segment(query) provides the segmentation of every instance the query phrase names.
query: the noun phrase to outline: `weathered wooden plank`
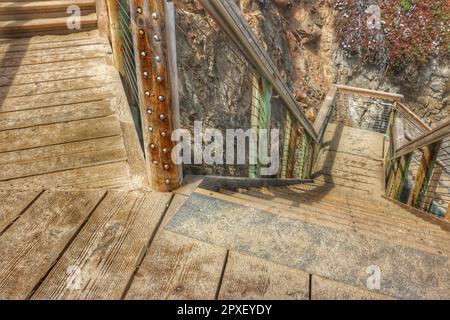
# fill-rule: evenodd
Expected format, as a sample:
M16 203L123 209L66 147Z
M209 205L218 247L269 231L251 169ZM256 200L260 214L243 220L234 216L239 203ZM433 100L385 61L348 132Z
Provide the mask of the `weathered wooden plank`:
M76 63L71 69L67 69L54 71L47 71L38 73L24 74L4 74L0 75L0 87L5 86L21 85L54 81L86 77L90 77L98 75L100 70L98 61L97 62L89 64ZM89 61L91 60L83 60L80 62Z
M395 158L397 158L415 151L416 150L423 148L431 144L442 140L450 135L450 119L439 126L421 136L410 142L397 149L395 154Z
M57 81L39 82L34 83L30 84L18 85L6 87L0 87L0 96L6 96L10 98L32 96L37 95L55 93L63 91L82 90L80 89L96 88L105 85L105 81L108 81L107 77L100 78L102 77L91 76L91 77L80 78L61 80ZM100 73L104 70L98 69L96 70Z
M21 66L42 64L46 63L59 62L63 61L65 62L84 59L89 59L93 58L104 57L107 52L106 48L105 50L97 51L95 50L83 52L74 52L63 54L56 55L52 56L35 56L27 57L23 58L19 55L15 57L2 60L2 67L12 67Z
M163 231L158 238L154 240L126 295L125 299L186 299L190 300L205 299L214 299L219 286L222 271L225 262L226 250L222 248L211 245L167 231Z
M111 87L105 87L103 86L98 88L92 88L68 91L39 95L11 98L6 98L2 103L0 107L0 112L16 111L21 110L29 110L57 106L98 101L112 97Z
M11 43L2 44L0 39L0 53L24 52L39 51L43 53L48 49L65 48L75 48L80 46L98 44L105 44L105 39L98 37L82 39L77 39L64 41L60 41L39 43L33 43L32 39L35 39L31 37L29 43L13 43L17 40L13 40L7 41Z
M52 191L46 191L33 204L0 238L0 288L0 299L26 299L35 287L44 276L82 225L92 211L102 198L102 192L75 192L71 193Z
M114 114L109 101L104 100L99 102L93 102L52 107L39 109L1 113L0 111L0 131L23 128L42 125L80 120L110 116Z
M22 59L28 59L46 56L57 56L75 52L80 53L84 53L88 54L94 51L100 52L104 54L110 51L109 45L102 43L87 43L83 45L78 45L69 47L55 48L48 48L44 50L29 50L17 52L13 51L0 52L0 60L4 61L8 61L11 59L20 57Z
M33 296L32 299L120 299L123 294L141 256L145 251L146 246L162 216L170 198L170 194L151 193L129 193L109 192L105 198L65 253ZM67 287L66 285L71 275L66 272L71 265L80 268L80 288Z
M118 136L110 137L51 146L4 153L0 154L0 165L2 169L0 172L0 180L5 180L25 177L91 166L121 161L125 161L127 157L122 141L122 137Z
M0 190L0 234L29 206L32 201L36 199L41 192L41 190L20 191L21 190Z
M107 117L53 124L39 126L35 127L3 131L0 132L0 153L5 152L58 144L117 135L121 134L120 126L115 116Z
M428 125L413 112L404 104L399 102L395 102L397 103L394 103L394 108L401 112L402 114L410 120L419 128L425 132L431 131L431 127Z
M95 0L95 4L96 8L97 16L98 27L100 35L103 35L105 38L109 36L109 20L106 0Z
M0 21L0 29L2 32L2 36L10 37L16 33L28 32L33 33L38 31L41 32L44 30L53 31L58 31L66 33L74 32L67 28L67 17L54 18L50 19L44 17L23 21L11 20L13 21ZM88 15L80 15L80 21L81 27L86 29L93 28L97 25L97 18L96 13L92 13Z
M70 64L64 61L60 62L53 62L34 65L14 66L8 67L0 65L1 78L6 77L13 77L21 75L25 77L29 75L35 74L44 76L43 73L47 73L52 71L76 69L89 68L94 66L105 65L106 61L105 55L100 57L96 57L71 61Z
M0 2L0 10L5 13L13 14L19 11L35 12L58 11L65 11L69 5L67 1L60 0L46 1L29 1L14 1L9 0ZM90 0L71 0L70 4L76 5L83 9L92 7L94 3Z
M73 33L65 35L44 35L38 36L31 38L5 39L0 39L0 48L6 45L23 45L51 43L59 43L67 41L79 40L86 39L96 39L100 38L98 30L90 30L92 31L85 32Z
M109 31L114 62L114 65L120 74L124 76L124 68L123 55L121 51L121 36L120 25L121 21L119 19L119 13L118 9L120 4L115 0L107 0L107 7L109 19Z
M0 189L9 188L21 189L26 188L50 188L85 190L103 190L107 189L130 190L134 188L130 180L129 169L126 160L112 163L56 172L16 179L0 182Z
M222 300L237 300L241 299L248 300L307 300L309 297L309 282L310 278L308 273L298 270L279 265L269 261L231 251L229 254L218 298Z
M356 287L340 282L329 280L328 279L313 275L312 277L311 292L311 299L314 300L391 300L396 299L390 296L379 293L378 292Z

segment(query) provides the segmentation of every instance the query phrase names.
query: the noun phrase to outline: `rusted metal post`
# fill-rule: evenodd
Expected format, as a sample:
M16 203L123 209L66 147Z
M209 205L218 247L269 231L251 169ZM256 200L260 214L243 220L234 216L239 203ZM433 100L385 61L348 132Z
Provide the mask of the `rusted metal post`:
M139 97L146 162L151 188L158 191L170 191L180 186L181 180L181 168L172 162L171 154L174 144L171 137L174 126L173 119L177 119L178 115L174 116L172 107L174 98L172 94L171 85L174 80L170 78L168 51L168 40L165 21L166 15L163 0L132 0L131 16L134 41L136 45L135 52L136 71L138 83Z

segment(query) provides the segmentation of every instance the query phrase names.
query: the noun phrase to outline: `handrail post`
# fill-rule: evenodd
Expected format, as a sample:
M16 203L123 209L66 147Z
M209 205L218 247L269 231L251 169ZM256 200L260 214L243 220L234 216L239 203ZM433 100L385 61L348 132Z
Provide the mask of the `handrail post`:
M132 0L131 13L132 29L135 46L135 57L139 96L139 105L143 130L144 148L146 159L146 164L151 188L158 191L172 191L181 185L181 166L174 164L171 155L174 145L171 137L179 115L174 113L173 105L177 105L178 101L174 103L173 99L177 99L177 96L172 94L173 76L170 71L168 53L169 43L165 21L166 17L166 8L162 0Z
M433 172L429 186L425 197L423 206L423 210L427 212L430 210L435 193L439 184L440 179L444 169L441 165L437 164L436 164L434 169Z
M113 53L114 65L117 70L118 70L120 75L124 77L124 69L122 57L121 52L120 31L117 2L118 0L107 0L107 7L109 19L109 31L111 44Z
M108 9L107 5L106 0L95 0L96 10L98 28L100 33L103 37L108 37L109 28Z
M417 208L421 208L424 202L424 198L427 192L432 174L436 164L437 156L439 152L442 141L438 141L428 146L424 147L424 150L421 162L411 191L409 197L407 204L413 207Z

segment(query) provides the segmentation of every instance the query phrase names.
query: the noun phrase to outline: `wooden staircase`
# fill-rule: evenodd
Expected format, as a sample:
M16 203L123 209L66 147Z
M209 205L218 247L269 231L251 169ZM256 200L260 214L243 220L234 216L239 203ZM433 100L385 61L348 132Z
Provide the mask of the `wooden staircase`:
M97 27L97 18L95 6L95 0L69 0L35 1L10 1L0 0L0 38L28 37L32 36L52 34L65 34L83 31L89 31ZM68 18L71 14L67 12L68 7L73 5L79 7L81 16L80 25L82 29L68 29L67 24Z
M379 266L382 273L381 288L377 292L389 297L408 299L450 298L450 225L431 216L406 209L383 197L383 135L359 129L330 124L325 135L324 144L314 171L315 182L289 186L277 187L210 189L197 188L168 224L167 229L203 241L309 273L313 277L323 277L342 284L346 289L344 296L338 296L329 291L326 296L336 298L349 298L358 290L366 289L366 269L370 266ZM368 290L364 296L358 294L358 298L370 298L373 292Z

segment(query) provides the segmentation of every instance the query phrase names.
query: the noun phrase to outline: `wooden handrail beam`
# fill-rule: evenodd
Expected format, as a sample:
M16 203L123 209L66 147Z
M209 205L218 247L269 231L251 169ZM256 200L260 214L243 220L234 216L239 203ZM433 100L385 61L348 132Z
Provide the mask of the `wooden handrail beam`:
M406 106L398 101L394 103L393 107L403 114L404 116L410 120L419 128L423 131L426 132L431 130L431 127L429 126L412 111Z
M356 87L349 86L343 85L336 85L339 91L339 92L348 93L354 93L356 94L368 96L376 98L385 99L395 101L401 101L404 99L404 95L386 92L373 90Z
M416 150L427 146L438 141L442 140L446 137L450 135L450 120L449 120L438 127L428 132L424 135L416 139L397 149L395 156L391 160L395 159L410 153Z

